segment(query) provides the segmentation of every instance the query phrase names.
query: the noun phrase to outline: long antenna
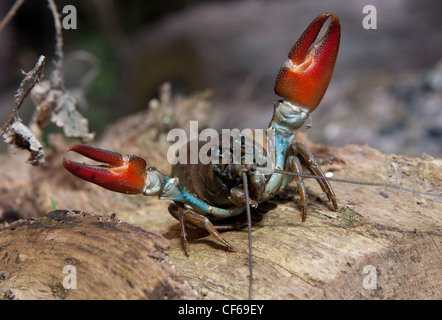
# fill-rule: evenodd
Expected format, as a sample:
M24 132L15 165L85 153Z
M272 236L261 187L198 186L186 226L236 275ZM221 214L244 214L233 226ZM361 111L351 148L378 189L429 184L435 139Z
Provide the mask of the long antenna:
M242 174L243 185L245 193L246 203L246 210L248 226L248 230L249 252L249 278L250 276L249 283L249 297L248 295L249 300L252 300L252 291L253 271L252 250L252 244L251 223L252 225L251 218L250 202L249 195L247 179L247 175L246 171L243 171Z
M378 186L392 188L413 193L431 196L437 196L441 197L442 193L440 194L428 192L422 192L415 190L409 189L392 184L380 183L365 182L357 181L342 179L327 177L313 175L309 174L292 172L275 169L269 169L260 167L252 166L252 169L263 172L268 174L272 173L276 173L302 177L306 178L310 178L319 179L338 182L362 185L374 186Z

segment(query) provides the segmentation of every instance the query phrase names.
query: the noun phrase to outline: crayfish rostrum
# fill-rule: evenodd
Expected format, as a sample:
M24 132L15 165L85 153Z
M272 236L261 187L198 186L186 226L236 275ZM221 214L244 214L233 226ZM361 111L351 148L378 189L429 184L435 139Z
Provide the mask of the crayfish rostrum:
M260 164L254 162L250 164L245 162L245 153L241 154L240 160L236 163L178 164L174 165L171 177L149 166L141 157L132 154L126 155L81 144L73 145L69 149L94 160L108 164L97 166L79 163L63 159L63 164L66 169L78 177L113 191L130 194L143 194L173 201L169 207L170 213L179 220L185 249L188 250L185 228L186 222L205 229L229 249L234 250L233 246L223 238L217 229L214 221L244 213L250 204L255 207L276 195L284 189L290 181L295 180L300 197L302 220L306 220L307 208L307 195L302 176L285 175L282 171L302 174L302 166L306 167L312 175L318 177L317 181L331 202L335 211L339 208L333 190L312 153L302 144L295 140L294 130L299 129L322 100L332 76L340 41L340 22L336 15L328 13L318 16L307 28L292 48L277 77L274 92L283 99L274 102L274 112L268 128L274 134L268 135L269 143L274 149L274 158L273 167L277 172L260 171ZM324 36L315 46L313 44L323 25L330 18L329 26ZM226 159L220 149L211 148L212 156ZM240 135L234 143L243 143L246 138ZM227 138L219 135L219 141L223 141ZM246 182L242 179L245 172ZM236 228L237 224L230 227Z

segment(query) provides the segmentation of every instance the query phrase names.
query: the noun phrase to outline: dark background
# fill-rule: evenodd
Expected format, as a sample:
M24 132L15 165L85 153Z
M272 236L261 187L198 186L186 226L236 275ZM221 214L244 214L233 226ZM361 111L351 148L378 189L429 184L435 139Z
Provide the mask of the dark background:
M266 128L271 117L275 97L273 90L275 77L290 48L310 22L320 13L331 11L340 16L342 27L341 46L332 81L322 103L312 115L313 125L308 135L313 142L340 146L350 143L367 143L386 152L419 156L424 152L437 157L442 157L442 4L439 0L352 1L340 0L318 1L264 1L248 0L226 1L178 0L120 1L100 0L60 1L56 3L61 14L64 5L75 5L78 16L78 29L63 31L65 62L64 76L67 88L78 95L80 110L90 121L91 130L101 132L106 125L125 115L146 109L149 100L157 95L158 85L170 80L174 94L187 94L210 88L213 93L213 114L211 126L215 128ZM55 41L53 20L45 0L27 0L7 27L0 34L0 124L4 123L14 107L14 93L21 80L20 70L31 70L41 53L47 56L46 77L50 74ZM369 4L377 8L377 30L366 30L362 27L363 7ZM26 123L32 115L33 106L29 99L19 112ZM14 1L0 1L0 17L4 16ZM97 70L90 82L85 75L92 66Z

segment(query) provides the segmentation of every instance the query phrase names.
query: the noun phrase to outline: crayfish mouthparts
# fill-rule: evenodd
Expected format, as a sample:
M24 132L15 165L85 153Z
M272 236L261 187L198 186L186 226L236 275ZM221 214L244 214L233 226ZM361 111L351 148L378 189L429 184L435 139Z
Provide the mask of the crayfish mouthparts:
M129 154L124 156L117 152L114 152L83 144L77 144L70 147L67 151L73 151L93 160L105 163L105 165L91 165L68 160L63 157L63 166L74 175L82 179L95 184L112 191L129 194L135 194L142 193L145 185L147 164L145 160L135 155Z

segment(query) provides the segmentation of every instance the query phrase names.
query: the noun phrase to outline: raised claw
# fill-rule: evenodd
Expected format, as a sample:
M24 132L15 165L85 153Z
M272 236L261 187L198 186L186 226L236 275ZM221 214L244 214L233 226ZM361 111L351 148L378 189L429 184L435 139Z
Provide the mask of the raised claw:
M340 22L337 16L331 13L326 13L317 17L307 28L292 48L288 56L290 58L284 62L280 70L275 83L275 93L284 98L293 104L306 108L312 111L318 106L324 95L331 79L339 47L340 39ZM327 32L321 40L309 50L316 38L325 22L331 16L331 20Z
M82 144L77 144L70 147L67 151L73 151L96 161L106 163L106 165L92 165L71 161L63 158L63 165L69 172L82 179L96 184L109 190L129 194L137 194L143 192L145 181L147 164L145 160L135 155L129 154L124 156L119 153L106 150Z

